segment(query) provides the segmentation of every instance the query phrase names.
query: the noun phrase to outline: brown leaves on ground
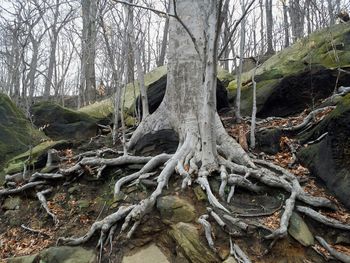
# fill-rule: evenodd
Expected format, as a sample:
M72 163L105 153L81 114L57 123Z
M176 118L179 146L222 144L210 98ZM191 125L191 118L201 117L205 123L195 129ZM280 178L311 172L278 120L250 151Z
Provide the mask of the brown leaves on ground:
M339 211L331 212L321 212L322 214L326 216L337 220L341 222L346 224L350 224L350 214L347 212L343 210L337 210Z
M332 201L338 205L339 206L340 204L338 200L333 196L329 195L324 188L321 187L316 184L315 180L311 179L309 179L305 185L303 190L313 196L322 197L326 198Z
M280 217L281 219L280 211L276 211L275 213L270 216L262 218L261 221L263 225L272 230L275 230L279 228L280 226Z
M338 251L342 253L346 254L350 256L350 247L348 247L341 245L338 244L336 245L331 246Z
M316 244L311 247L320 254L322 255L328 260L331 256L330 254L325 248L318 244Z
M52 237L52 233L50 229L34 229L44 233L42 234L34 233L30 233L30 232L19 227L15 227L10 229L4 233L0 235L0 258L3 259L16 256L20 256L34 254L39 251L52 245L54 241Z
M323 255L327 260L331 258L331 256L330 254L325 248L318 244L316 244L311 247L319 253ZM346 254L350 256L350 247L347 247L342 245L336 244L338 245L330 245L331 247L339 252Z

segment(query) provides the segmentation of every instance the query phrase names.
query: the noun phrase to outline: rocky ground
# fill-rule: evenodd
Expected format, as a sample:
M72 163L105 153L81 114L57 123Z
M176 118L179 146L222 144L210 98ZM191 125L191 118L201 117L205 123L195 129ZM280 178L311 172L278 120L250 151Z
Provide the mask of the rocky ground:
M29 255L37 255L18 259L8 260L8 262L34 262L39 258L47 262L95 262L100 252L95 249L99 237L97 233L82 247L55 247L59 237L82 236L88 231L93 223L114 212L118 206L124 203L135 203L149 195L155 185L154 181L147 179L123 189L123 194L113 199L113 188L117 179L140 169L140 164L105 169L101 178L96 179L96 172L92 169L80 176L52 182L53 192L47 196L48 206L59 221L57 225L41 206L34 191L27 191L21 194L7 197L2 203L1 210L0 238L1 242L0 258L4 259ZM172 177L169 187L158 200L156 209L146 217L136 233L130 241L125 243L114 239L112 252L107 245L102 252L102 262L142 262L171 262L236 262L230 256L229 235L210 218L216 251L215 253L208 247L203 228L197 221L200 215L207 213L208 204L206 194L198 184L181 191L182 178ZM283 208L283 203L288 194L278 189L270 189L267 194L253 194L238 187L231 202L228 206L235 215L249 221L250 225L246 232L239 229L233 234L235 241L249 256L253 262L326 262L330 257L329 253L316 242L314 236L321 235L331 242L338 251L350 253L350 236L348 232L324 226L296 212L292 216L288 236L275 244L270 251L270 242L263 239L270 229L277 229ZM338 211L322 210L321 213L350 225L350 213L323 186L316 178L311 177L308 170L293 159L293 154L288 145L296 142L286 136L279 138L278 152L272 155L263 154L263 157L291 170L300 180L307 191L313 195L326 197L338 204ZM76 161L73 156L94 149L99 149L110 146L110 136L102 136L92 141L88 140L57 152L62 161L55 164L61 167L72 166ZM229 133L243 144L246 137L240 138L245 132L248 126L248 121L238 125L233 125L234 120L228 112L222 118ZM260 124L259 130L270 126L279 127L301 123L307 113L288 119L273 120ZM212 176L213 191L217 193L220 183L218 176ZM324 111L317 116L316 122L328 116L329 111ZM116 153L107 153L106 158L116 157ZM258 150L251 154L262 155Z

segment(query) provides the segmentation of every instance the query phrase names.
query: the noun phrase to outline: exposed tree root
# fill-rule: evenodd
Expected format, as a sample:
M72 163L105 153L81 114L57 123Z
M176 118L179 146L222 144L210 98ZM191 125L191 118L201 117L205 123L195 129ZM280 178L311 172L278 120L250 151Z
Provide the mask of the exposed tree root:
M250 259L248 257L238 245L233 243L231 237L230 238L230 255L231 255L238 261L236 262L243 263L251 263Z
M89 231L83 236L78 238L64 238L62 237L57 240L57 242L61 242L68 245L79 245L84 243L90 239L94 234L96 231L100 230L101 234L99 242L103 244L106 237L106 235L117 222L125 217L128 212L132 210L135 206L131 205L133 206L121 206L118 210L118 211L106 217L102 220L94 223L91 227ZM114 229L113 232L114 234Z
M162 165L170 159L172 155L166 154L161 154L159 155L154 157L150 159L146 165L139 171L133 174L124 177L118 180L115 185L114 191L114 195L117 196L120 192L122 185L131 181L139 179L141 176L152 171L157 168L157 167Z
M350 225L346 224L343 223L335 219L330 218L323 215L308 207L302 206L296 206L296 210L304 214L321 223L325 225L344 230L346 230L350 231Z
M331 247L322 237L318 236L315 237L318 242L335 258L342 262L346 263L350 263L350 256L346 254L339 252Z
M39 192L36 194L42 206L50 217L52 218L56 226L57 225L59 224L59 221L56 215L51 212L47 204L46 197L45 199L45 194L51 193L52 192L52 188L50 188L43 191Z
M36 181L37 179L44 180L60 179L64 178L64 176L63 174L55 173L39 173L37 172L30 176L29 181L30 182Z
M23 185L17 188L11 189L6 189L0 190L0 196L4 196L8 195L17 194L22 192L28 189L33 188L39 185L45 184L47 182L45 181L38 181L34 182L31 182Z
M203 226L205 232L205 236L207 240L209 247L215 252L217 251L214 245L214 242L212 238L212 229L210 223L206 220L210 217L209 216L205 214L201 216L200 216L197 221L199 223Z
M282 130L285 131L299 131L302 129L303 129L313 122L315 118L316 114L317 114L326 110L335 108L335 106L326 106L328 107L324 107L316 109L312 111L304 118L303 122L297 125L290 127L283 127Z
M61 179L73 173L88 171L95 168L98 179L106 167L133 164L146 164L137 172L121 178L115 183L114 194L116 198L120 194L122 187L126 184L133 185L154 175L157 168L164 165L157 179L155 190L146 198L135 205L121 206L118 211L93 224L90 229L84 236L75 238L59 238L59 242L70 245L79 245L89 240L96 232L101 231L98 243L101 252L104 245L109 242L112 250L113 236L120 225L116 223L122 222L119 236L125 236L128 240L133 235L145 215L151 212L155 205L157 199L168 184L169 179L175 172L182 177L182 189L191 185L193 180L205 190L208 200L212 207L207 208L208 215L201 216L198 221L204 228L205 234L210 248L215 251L211 230L211 226L208 221L209 215L226 232L231 236L243 232L247 232L250 224L239 217L257 217L269 215L282 208L267 213L251 214L232 214L229 208L229 203L233 196L236 188L242 188L250 192L257 193L265 192L268 187L280 188L291 194L286 201L279 228L265 237L272 240L271 247L278 239L286 236L290 218L297 200L301 201L314 207L323 207L336 209L336 205L324 197L315 197L304 192L296 176L287 170L272 163L263 160L251 159L248 155L234 139L227 135L226 131L218 125L218 135L216 139L217 148L216 163L210 167L204 166L201 159L203 154L198 133L195 129L187 129L184 136L180 136L179 148L174 154L161 154L154 157L145 157L124 155L119 157L108 159L102 158L103 154L109 152L113 154L119 153L108 148L96 151L92 151L80 154L72 159L78 161L74 166L65 169L61 168L59 173L35 173L28 178L29 183L15 189L0 190L0 196L22 192L27 189L43 184L51 180ZM336 220L328 218L307 207L297 206L297 210L311 217L320 222L340 229L349 230L350 227ZM218 194L223 203L218 200L211 188L208 178L216 173L220 175L221 182ZM150 132L163 128L163 124L169 122L162 117L160 125L151 115L146 120L153 120L153 124L146 121L142 125ZM235 244L231 243L232 254L238 262L251 262L246 254ZM55 224L58 224L57 217L51 213L46 203L45 195L52 190L48 189L36 194L46 212L53 218ZM130 145L136 142L135 137L142 136L138 129L130 140ZM224 192L230 188L228 195ZM6 177L15 180L17 177Z
M119 157L110 159L106 159L98 157L86 157L73 166L69 168L65 169L61 169L60 172L65 175L73 173L82 170L84 166L100 166L98 167L105 166L117 166L129 164L140 164L147 163L152 157L127 156L121 156Z
M286 201L285 209L283 213L281 218L280 227L271 234L264 237L267 239L277 239L284 238L287 234L288 227L289 225L289 221L293 211L295 205L295 201L297 193L296 190L294 190L291 195Z

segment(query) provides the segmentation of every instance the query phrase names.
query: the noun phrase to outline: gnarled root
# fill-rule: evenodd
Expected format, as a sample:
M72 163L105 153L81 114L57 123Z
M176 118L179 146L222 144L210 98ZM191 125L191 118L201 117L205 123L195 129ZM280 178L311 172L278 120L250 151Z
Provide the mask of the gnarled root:
M329 218L323 215L308 207L302 206L296 206L296 210L306 215L319 222L331 227L350 231L350 225L346 224L343 223L335 219L331 218Z
M59 224L59 221L56 215L51 212L47 204L46 197L45 199L45 194L51 193L52 192L52 188L50 188L43 191L39 192L36 194L42 206L50 217L52 218L56 226L57 225Z
M205 232L205 236L207 240L209 247L215 252L217 251L214 245L214 242L212 236L212 229L210 223L206 220L210 217L209 216L205 214L201 216L200 216L197 221L199 223L203 226Z
M339 252L331 247L322 237L318 236L315 237L318 242L335 258L342 262L346 263L350 263L350 256L346 254Z
M125 217L125 216L136 206L133 205L129 206L121 206L118 210L118 211L106 217L102 220L94 223L91 227L89 231L83 236L78 238L64 238L62 237L57 240L57 242L61 242L68 245L79 245L84 243L90 239L94 234L96 231L101 230L101 234L99 242L103 244L106 234L117 222Z
M162 165L169 160L172 156L173 155L167 154L160 154L150 159L146 165L139 171L135 173L122 178L117 181L115 185L114 191L114 195L117 196L120 192L122 185L123 185L128 182L135 180L141 177L143 174L148 173L155 169L159 166Z
M231 255L240 263L251 263L250 259L248 257L238 245L233 243L231 237L230 238L230 255Z

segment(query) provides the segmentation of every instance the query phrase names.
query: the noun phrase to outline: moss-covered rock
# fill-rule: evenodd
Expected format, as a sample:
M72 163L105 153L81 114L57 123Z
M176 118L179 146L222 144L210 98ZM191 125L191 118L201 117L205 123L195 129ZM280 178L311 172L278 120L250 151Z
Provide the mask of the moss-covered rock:
M161 216L163 220L170 220L170 221L175 223L182 222L189 222L193 221L196 217L196 212L192 204L185 200L176 196L164 196L157 199L157 207L160 212Z
M114 99L110 98L81 108L77 111L84 113L105 123L112 123L113 107L113 100ZM126 118L134 113L135 109L135 101L139 93L139 89L138 80L133 83L129 83L126 88L125 93L124 104L125 116ZM152 85L158 82L166 83L166 79L167 69L165 65L160 67L156 68L145 75L145 87L147 88ZM218 70L218 78L226 89L229 83L233 80L234 76L227 71L219 67ZM158 104L154 107L158 107L159 103ZM161 98L164 96L162 94ZM153 95L154 93L150 94Z
M187 223L180 222L175 225L173 225L170 231L170 235L172 236L176 243L181 249L186 257L192 262L201 263L210 263L221 262L221 260L202 242L197 229L194 225Z
M8 160L19 153L27 150L31 146L35 145L41 140L47 138L44 134L34 127L26 118L23 112L19 109L16 106L7 95L0 93L0 157L0 169L6 162Z
M262 117L273 116L286 116L303 110L306 106L310 106L314 102L329 96L333 92L338 72L334 69L338 67L346 68L350 67L350 27L341 23L314 33L276 54L263 63L256 71L258 116ZM242 74L242 101L241 106L242 114L247 115L251 114L252 104L252 75L254 70ZM229 85L228 89L231 99L235 97L237 84L235 78ZM345 74L340 74L339 85L347 85L350 81L350 76ZM337 63L336 55L339 59Z
M309 246L314 245L314 238L312 234L304 220L297 213L293 212L290 221L289 225L288 232L291 236L304 246Z
M308 167L312 173L322 179L330 190L350 209L350 94L341 99L342 100L332 112L318 125L301 138L303 141L312 140L327 132L327 135L318 143L309 146L300 150L298 156L302 163Z
M37 145L25 152L20 154L9 160L5 167L4 171L8 174L12 174L23 170L25 163L29 167L37 169L42 167L46 164L47 156L47 152L49 149L63 147L67 142L63 140L60 141L46 141L41 143Z
M87 114L63 107L57 104L49 102L44 102L33 105L32 110L33 117L35 125L42 128L46 135L55 140L67 139L68 140L81 140L95 136L97 133L97 120Z

